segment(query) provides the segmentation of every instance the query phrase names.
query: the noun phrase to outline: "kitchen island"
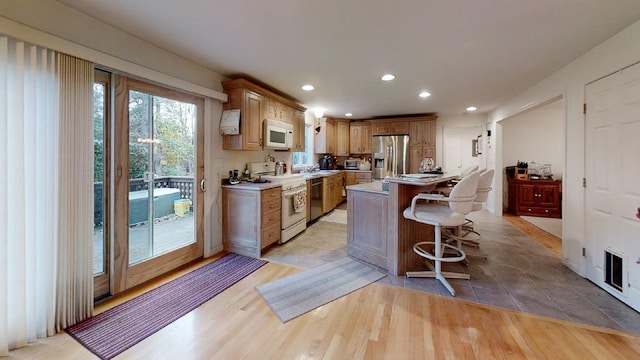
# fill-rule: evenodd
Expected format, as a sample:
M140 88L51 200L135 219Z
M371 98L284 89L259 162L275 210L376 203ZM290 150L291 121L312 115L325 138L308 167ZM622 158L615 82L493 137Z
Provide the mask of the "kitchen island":
M351 256L381 267L394 275L402 275L411 270L422 270L424 266L420 257L413 252L413 244L422 241L430 241L433 237L434 227L403 218L403 211L410 206L412 198L418 193L430 191L441 183L458 177L445 174L433 177L421 178L396 177L388 179L388 191L383 190L381 182L347 186L348 227L347 244L347 253Z

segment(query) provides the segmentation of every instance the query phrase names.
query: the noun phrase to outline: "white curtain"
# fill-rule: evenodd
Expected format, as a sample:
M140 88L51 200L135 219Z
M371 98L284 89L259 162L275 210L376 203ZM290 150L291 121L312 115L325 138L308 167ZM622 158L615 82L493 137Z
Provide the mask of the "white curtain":
M92 73L77 80L76 89L64 84L70 76L54 52L0 35L0 355L7 355L9 349L20 347L41 337L54 335L56 331L90 315L92 307L92 278L91 273L92 251L92 182L93 164L90 125L91 93ZM60 103L67 98L86 103L74 110ZM87 73L81 65L80 73ZM66 85L72 92L64 91Z

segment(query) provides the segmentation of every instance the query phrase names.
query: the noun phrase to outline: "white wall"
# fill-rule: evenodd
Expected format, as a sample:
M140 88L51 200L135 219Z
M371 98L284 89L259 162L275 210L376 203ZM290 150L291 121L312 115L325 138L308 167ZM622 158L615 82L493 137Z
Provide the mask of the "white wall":
M496 130L496 146L490 151L488 162L497 169L502 169L504 166L501 152L496 153L495 148L499 149L503 142L500 126L496 126L497 122L559 96L563 96L565 100L565 136L566 149L565 166L563 173L563 262L581 275L585 275L584 262L581 254L584 238L584 191L581 185L584 174L584 140L585 134L583 109L585 85L620 69L640 61L640 20L624 30L529 89L508 101L490 114L492 130ZM494 210L501 211L494 204ZM501 189L496 193L501 194Z
M22 0L18 1L0 1L0 16L65 40L78 45L101 52L137 65L163 73L213 90L222 91L221 81L225 80L223 76L204 67L146 42L94 19L55 1L47 0ZM61 44L48 41L51 49L65 52L57 47ZM7 33L0 25L0 32L11 35L21 40L20 34ZM92 62L92 58L71 54ZM41 45L38 40L30 39L28 41Z
M565 140L564 127L564 107L562 101L559 100L511 117L500 122L503 128L503 162L505 166L515 165L518 160L530 163L535 162L539 164L551 164L555 179L562 179L562 174L564 167L564 144Z
M436 123L436 164L439 165L444 164L444 160L443 156L444 152L444 127L454 129L463 129L476 128L487 129L487 114L461 114L459 115L442 115L437 118ZM467 159L462 161L465 163L475 163L477 162L480 168L486 168L486 158L485 151L476 158L472 158L470 151L462 154ZM486 150L486 131L483 131L481 142L482 143L481 148Z

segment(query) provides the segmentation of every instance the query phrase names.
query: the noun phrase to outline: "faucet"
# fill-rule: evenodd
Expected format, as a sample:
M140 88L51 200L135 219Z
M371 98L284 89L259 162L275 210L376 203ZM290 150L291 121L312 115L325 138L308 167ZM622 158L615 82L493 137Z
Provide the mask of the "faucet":
M309 171L311 172L315 171L319 171L320 169L320 168L319 164L315 164L312 166L311 167Z

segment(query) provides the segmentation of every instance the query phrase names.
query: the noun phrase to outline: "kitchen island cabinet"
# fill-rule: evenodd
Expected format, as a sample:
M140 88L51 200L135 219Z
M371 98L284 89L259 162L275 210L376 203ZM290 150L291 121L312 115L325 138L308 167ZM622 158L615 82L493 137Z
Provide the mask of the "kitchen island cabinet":
M382 267L394 275L404 275L407 271L416 270L424 270L423 259L413 252L413 244L422 241L433 241L434 233L433 226L405 219L403 215L404 209L411 206L411 201L417 193L432 191L439 183L446 182L456 177L445 174L436 178L416 179L410 179L399 177L389 178L389 192L382 191L382 183L373 183L347 186L348 198L347 204L348 210L348 223L347 254L360 259Z
M389 254L393 252L387 239L388 197L388 191L382 191L382 183L378 182L355 188L348 187L347 205L348 217L347 254L386 269L389 269Z
M260 258L262 249L280 240L281 232L281 195L282 189L280 185L262 186L254 186L250 185L244 186L230 186L222 186L222 237L224 250L243 255L256 258Z

